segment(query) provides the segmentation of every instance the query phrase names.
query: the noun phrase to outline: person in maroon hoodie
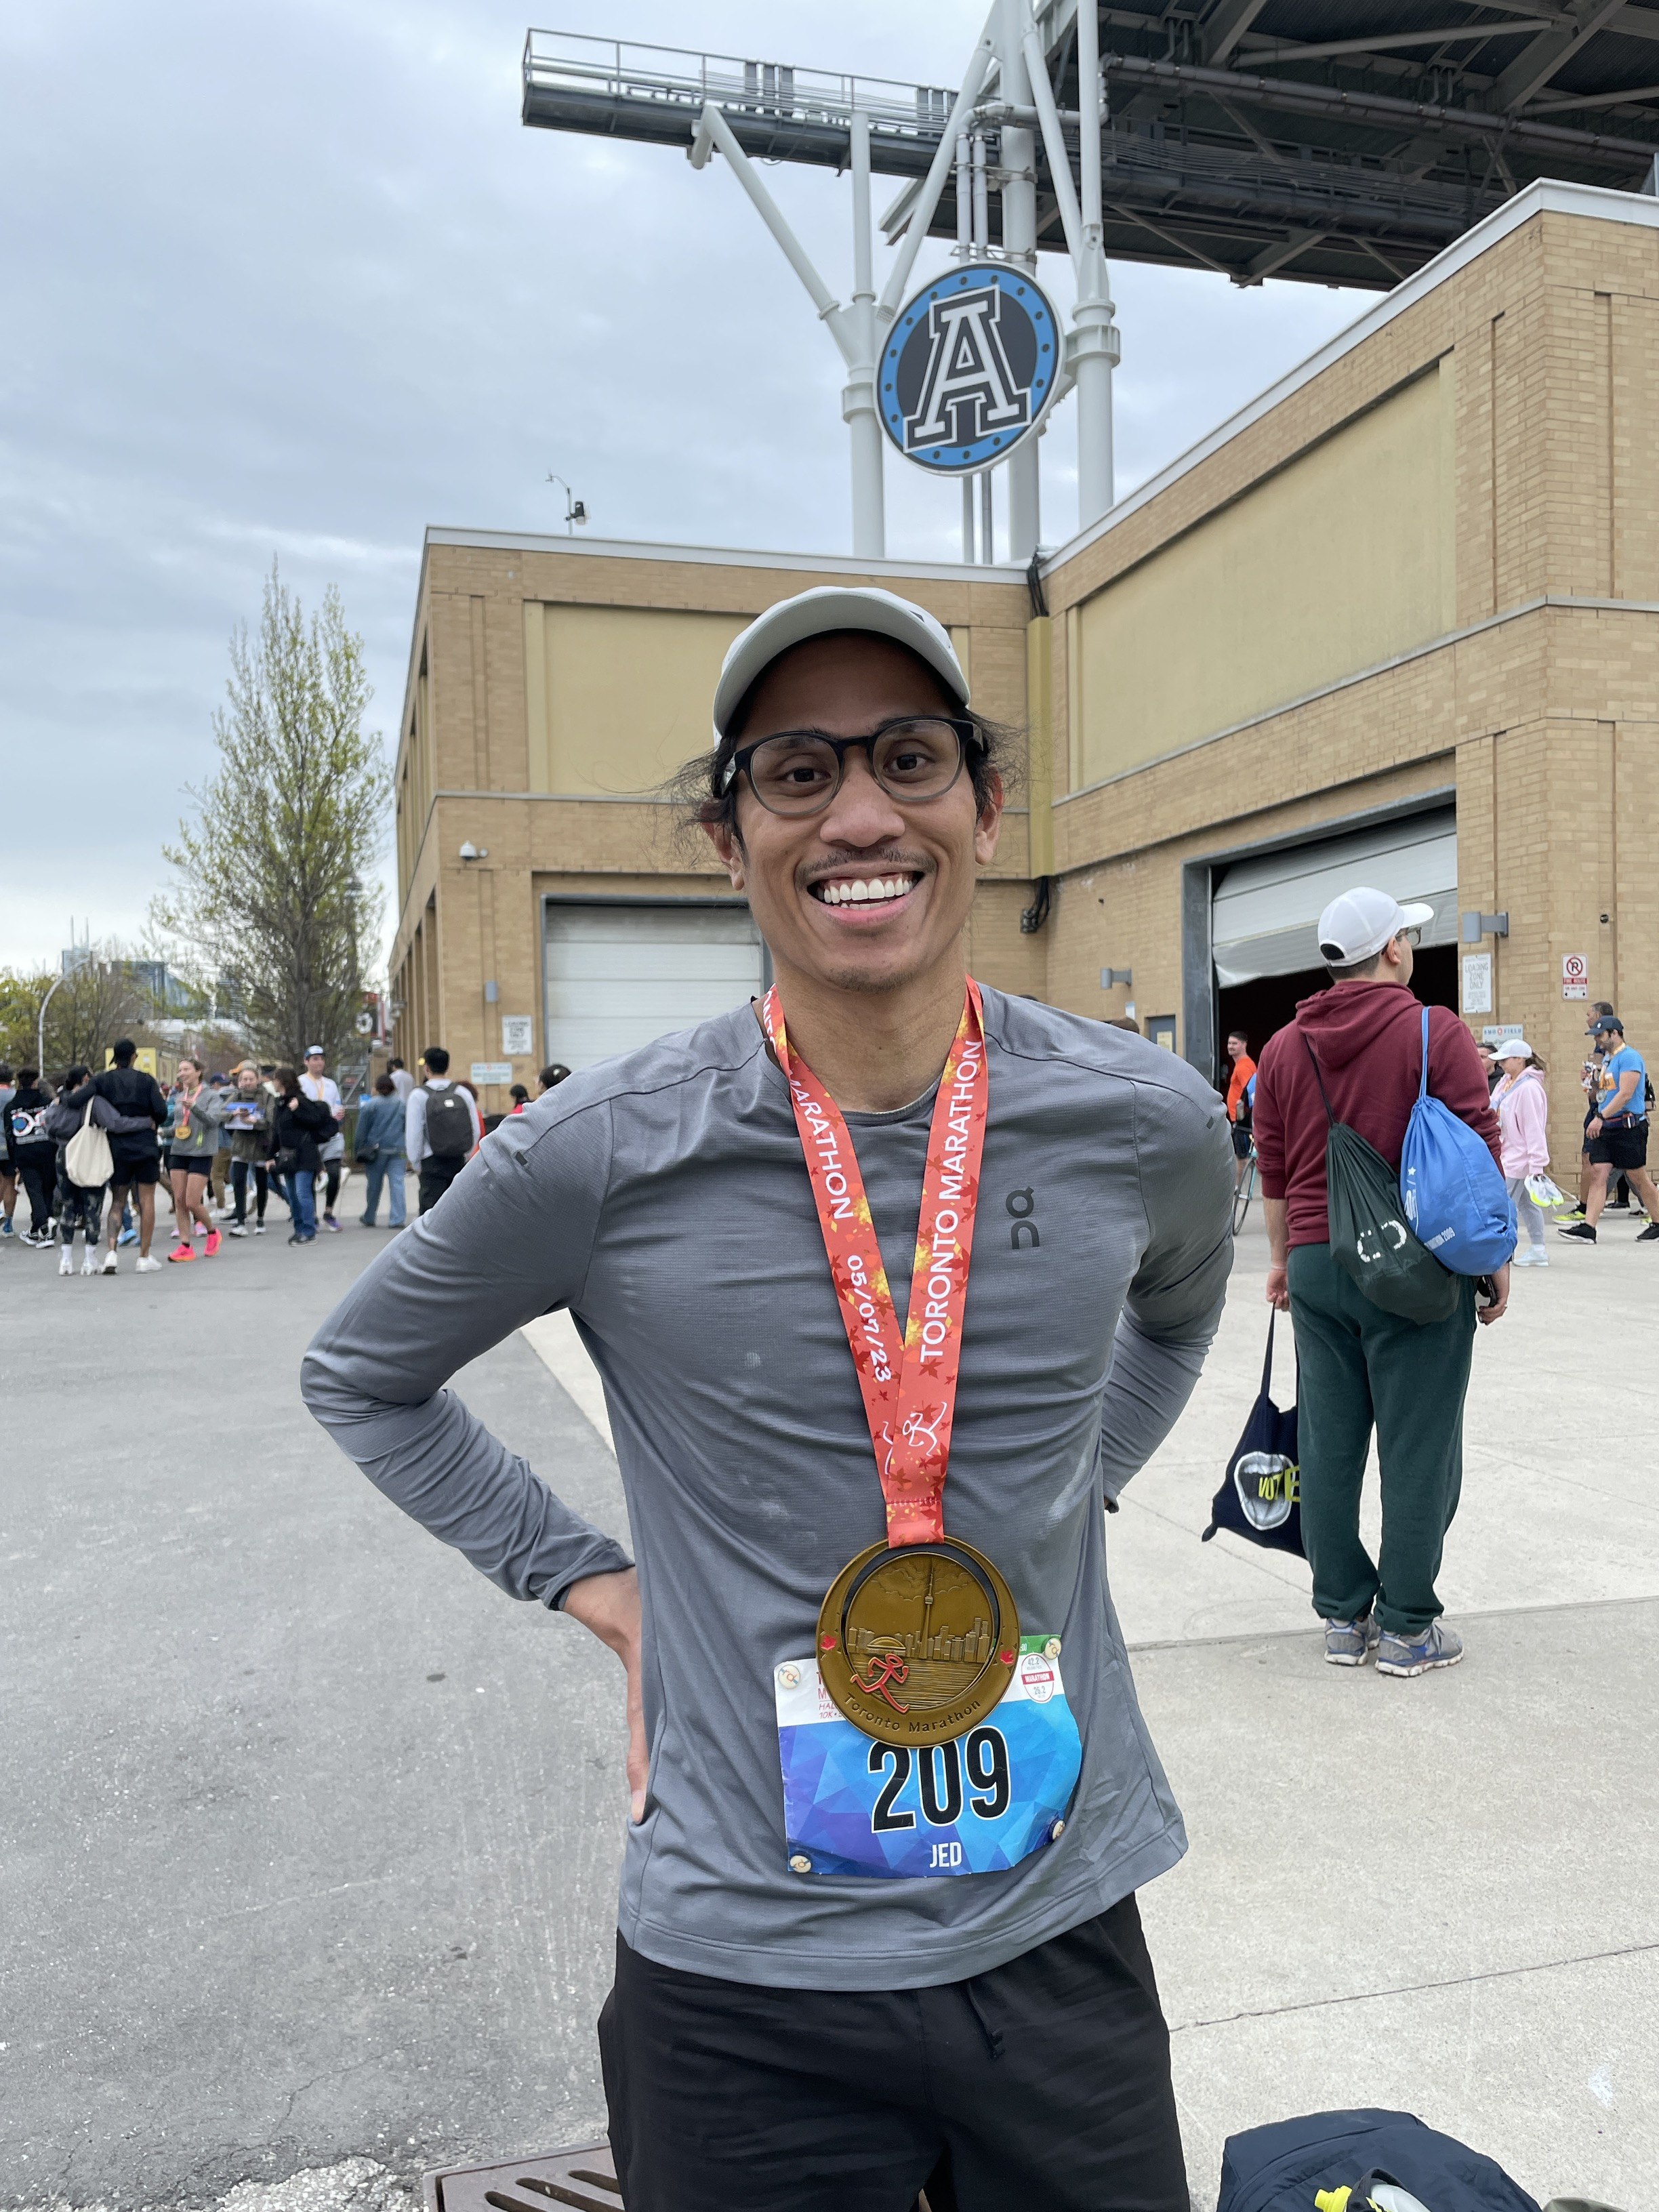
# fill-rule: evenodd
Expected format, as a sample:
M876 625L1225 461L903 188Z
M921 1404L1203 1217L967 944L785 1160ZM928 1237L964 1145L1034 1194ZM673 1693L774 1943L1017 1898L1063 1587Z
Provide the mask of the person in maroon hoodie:
M1268 1040L1258 1066L1254 1127L1271 1255L1267 1297L1292 1316L1300 1372L1298 1401L1302 1528L1329 1662L1359 1667L1374 1653L1379 1671L1409 1677L1458 1662L1462 1642L1443 1622L1435 1580L1461 1490L1462 1417L1477 1313L1475 1280L1464 1277L1459 1304L1449 1320L1421 1325L1382 1311L1334 1263L1329 1252L1325 1152L1328 1125L1320 1078L1336 1119L1356 1130L1397 1170L1422 1069L1422 1006L1410 988L1417 934L1434 909L1359 887L1333 901L1319 920L1320 951L1333 977L1332 987L1298 1004L1295 1021ZM1468 1030L1449 1008L1429 1008L1429 1090L1486 1141L1501 1168L1498 1129L1484 1068ZM1360 1489L1374 1425L1381 1470L1382 1541L1374 1563L1359 1536ZM1482 1323L1498 1320L1508 1303L1509 1267L1494 1273L1495 1299L1478 1310Z

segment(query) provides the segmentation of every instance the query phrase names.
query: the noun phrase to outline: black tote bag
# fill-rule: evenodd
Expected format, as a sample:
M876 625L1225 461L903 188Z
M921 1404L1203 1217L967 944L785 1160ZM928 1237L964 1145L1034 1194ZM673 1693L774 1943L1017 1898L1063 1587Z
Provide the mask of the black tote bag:
M1276 1313L1271 1313L1261 1389L1212 1505L1212 1519L1200 1540L1208 1542L1221 1527L1260 1546L1306 1557L1301 1534L1297 1407L1280 1410L1272 1398L1272 1367Z
M1461 1296L1461 1279L1444 1267L1417 1237L1406 1220L1397 1175L1374 1147L1357 1132L1335 1120L1312 1045L1304 1032L1303 1041L1313 1064L1328 1124L1326 1158L1328 1241L1332 1260L1378 1309L1421 1325L1449 1319L1456 1310Z

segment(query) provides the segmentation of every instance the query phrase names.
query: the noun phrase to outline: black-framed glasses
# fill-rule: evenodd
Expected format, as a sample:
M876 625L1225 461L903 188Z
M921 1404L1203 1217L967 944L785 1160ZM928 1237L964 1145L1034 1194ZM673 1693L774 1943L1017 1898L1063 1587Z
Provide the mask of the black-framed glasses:
M913 715L890 718L866 735L836 738L815 729L779 732L738 750L729 762L723 788L729 789L739 774L746 774L756 797L767 810L785 816L811 816L828 807L844 781L846 755L850 749L866 750L873 778L892 798L911 804L941 798L959 780L969 745L981 743L974 723L964 719Z

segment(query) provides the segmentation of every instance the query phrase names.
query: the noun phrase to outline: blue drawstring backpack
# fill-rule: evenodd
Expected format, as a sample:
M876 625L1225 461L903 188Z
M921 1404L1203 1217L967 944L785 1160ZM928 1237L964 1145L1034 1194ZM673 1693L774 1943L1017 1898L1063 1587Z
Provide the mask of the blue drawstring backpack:
M1422 1071L1419 1097L1413 1108L1401 1152L1400 1186L1406 1218L1420 1243L1451 1273L1471 1276L1486 1275L1510 1261L1517 1241L1516 1213L1501 1172L1485 1141L1443 1103L1428 1093L1430 1013L1426 1006L1422 1012Z

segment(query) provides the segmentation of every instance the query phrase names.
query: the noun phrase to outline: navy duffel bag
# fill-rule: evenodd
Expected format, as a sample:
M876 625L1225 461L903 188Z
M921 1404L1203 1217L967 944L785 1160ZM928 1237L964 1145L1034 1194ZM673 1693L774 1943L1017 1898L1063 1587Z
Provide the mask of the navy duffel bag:
M1345 2187L1352 2192L1344 2212L1370 2212L1365 2186L1394 2183L1419 2200L1427 2212L1540 2212L1540 2207L1492 2160L1427 2126L1410 2114L1378 2109L1313 2114L1264 2126L1229 2137L1224 2147L1218 2212L1315 2212L1316 2200L1327 2193L1335 2206Z

